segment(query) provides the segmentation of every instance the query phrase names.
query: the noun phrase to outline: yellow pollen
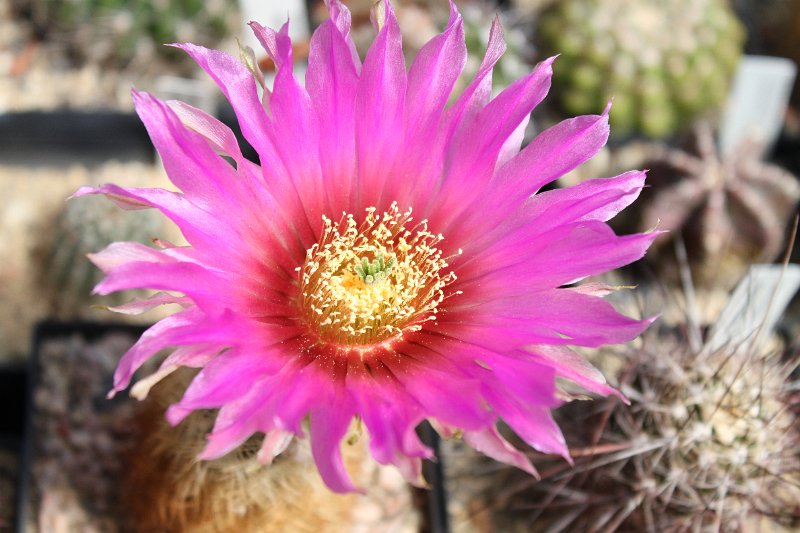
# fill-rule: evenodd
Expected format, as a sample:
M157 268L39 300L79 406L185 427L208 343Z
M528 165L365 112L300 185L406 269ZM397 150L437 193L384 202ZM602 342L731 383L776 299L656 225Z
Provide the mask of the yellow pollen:
M445 287L456 279L454 272L444 272L448 265L437 246L444 237L428 232L427 221L422 221L412 226L411 210L401 213L394 202L387 211L379 215L374 207L367 208L365 220L359 225L351 214L343 214L338 223L324 216L321 240L306 251L305 263L299 268L302 305L306 321L322 341L338 345L356 347L384 341L421 328L424 322L435 320L438 306L445 298Z

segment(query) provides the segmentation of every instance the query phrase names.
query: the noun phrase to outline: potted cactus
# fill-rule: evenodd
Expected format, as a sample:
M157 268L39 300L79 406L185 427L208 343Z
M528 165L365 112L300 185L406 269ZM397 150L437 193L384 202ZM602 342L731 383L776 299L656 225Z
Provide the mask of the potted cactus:
M544 56L559 52L561 65L553 79L561 108L569 114L599 112L611 98L615 102L611 115L612 131L619 136L637 134L655 138L666 137L686 128L697 117L720 110L727 97L732 76L743 47L744 33L735 15L724 0L677 1L564 0L553 4L538 17L536 40Z

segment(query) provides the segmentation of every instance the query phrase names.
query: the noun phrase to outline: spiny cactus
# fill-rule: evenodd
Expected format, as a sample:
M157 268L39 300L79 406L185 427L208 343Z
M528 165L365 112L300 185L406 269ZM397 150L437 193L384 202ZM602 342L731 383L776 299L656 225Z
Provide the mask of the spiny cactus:
M646 350L624 370L629 377L623 390L633 401L632 409L617 404L606 411L587 416L578 405L572 405L560 417L604 431L596 448L590 441L581 450L575 470L548 478L539 490L553 490L553 507L583 508L575 522L598 531L620 527L634 531L683 531L715 526L724 531L747 531L761 515L784 525L797 526L800 522L800 465L797 454L798 438L796 416L786 407L786 371L777 354L738 354L724 350L700 357L678 344L662 343L656 351ZM570 491L556 492L561 482L566 482ZM606 427L601 426L604 418L610 419Z
M142 0L66 0L47 4L44 10L48 15L49 38L61 43L78 59L102 63L113 62L124 67L133 58L145 62L155 57L189 65L181 53L162 44L174 42L195 42L211 46L235 32L239 24L236 4L222 0L165 0L157 2Z
M168 531L174 533L220 533L232 531L259 533L323 533L383 531L410 533L419 530L420 517L412 505L410 488L397 471L365 462L367 439L358 426L352 429L342 452L346 467L367 494L336 494L330 491L319 477L308 440L284 441L285 450L268 462L259 453L265 435L259 434L225 456L212 461L196 459L207 443L206 438L214 423L217 411L197 411L173 428L163 416L168 406L178 401L190 380L193 371L181 368L150 389L146 380L134 385L131 394L137 397L147 396L138 415L139 441L127 461L126 502L137 531Z
M703 284L724 282L720 277L736 280L750 262L773 261L783 249L787 226L795 212L800 195L800 182L787 171L763 161L761 146L752 142L745 142L726 156L718 152L712 131L707 123L699 123L695 129L696 145L694 151L683 151L662 147L645 166L651 168L650 188L643 197L645 205L640 227L649 228L657 226L674 234L681 232L688 247L696 278ZM656 242L656 248L671 242L666 238ZM653 254L657 262L663 255Z
M91 291L103 275L86 258L86 254L100 250L112 242L121 241L133 241L147 243L160 232L161 218L153 211L147 210L139 211L132 217L111 203L90 198L66 202L54 216L34 248L35 264L38 270L37 279L48 299L51 314L64 318L73 318L84 315L89 309ZM120 303L112 298L103 299L103 303Z
M664 137L686 126L697 116L720 108L727 96L731 79L743 46L743 30L724 0L641 0L634 2L623 0L564 0L555 3L540 16L537 40L543 54L561 53L560 66L553 77L562 108L570 115L598 113L612 97L615 104L611 113L612 133L619 134L639 133L652 137Z
M778 527L800 528L800 403L792 373L800 362L800 354L785 354L780 342L761 329L743 341L713 334L699 345L693 340L702 334L687 317L682 324L656 326L645 333L641 345L603 354L618 364L605 364L607 370L615 366L622 392L631 400L629 406L614 398L603 403L573 401L556 412L575 461L574 468L558 458L531 454L543 480L535 482L508 468L492 474L491 493L484 497L483 519L502 531L669 532L698 531L746 532L751 531L779 531ZM738 302L748 302L747 289L740 293ZM786 301L775 304L779 316ZM656 293L647 296L653 306ZM800 273L794 272L794 289Z
M356 502L356 495L333 495L323 484L316 471L309 447L294 442L269 465L262 464L257 457L263 436L255 436L244 445L221 458L213 461L198 461L197 457L206 443L205 436L213 425L215 413L211 411L196 412L176 427L170 426L164 418L165 407L178 400L188 381L189 372L182 371L168 377L153 388L147 400L148 404L140 416L144 436L129 460L130 468L127 481L129 489L128 501L136 524L143 531L203 532L246 531L271 531L332 532L353 520L352 509ZM359 454L352 445L347 447L346 454L349 467L357 466Z

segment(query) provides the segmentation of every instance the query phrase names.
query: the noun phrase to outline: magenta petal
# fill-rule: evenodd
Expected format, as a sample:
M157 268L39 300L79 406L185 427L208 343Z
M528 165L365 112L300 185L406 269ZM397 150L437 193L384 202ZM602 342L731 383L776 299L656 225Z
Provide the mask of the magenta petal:
M159 263L174 263L177 261L162 251L151 248L139 242L113 242L101 251L93 254L89 254L90 260L106 274L119 267L132 262Z
M269 465L280 454L288 448L294 437L293 433L276 429L266 433L261 447L257 455L257 460L263 464Z
M499 17L495 17L492 24L486 52L475 78L467 87L452 106L445 113L446 118L445 131L448 136L455 137L460 129L471 123L471 118L488 103L491 96L492 82L492 70L506 49L502 28Z
M242 444L251 436L258 431L268 433L275 430L274 418L269 416L272 410L268 406L275 395L275 391L271 389L268 378L260 380L251 378L241 390L241 396L231 400L227 400L219 409L212 432L208 436L207 445L197 458L206 460L217 459L227 454Z
M216 153L205 137L186 127L167 104L145 93L133 92L137 112L144 123L161 158L170 180L181 189L189 201L208 212L217 209L248 209L258 212L266 206L251 202L255 199L271 203L265 191L253 198L253 188L245 188L236 170ZM229 145L235 142L230 132L220 131L218 127L216 132L208 133L223 136L215 141ZM195 126L201 128L213 127L214 123L201 124L203 116L195 113L191 116ZM236 154L239 148L227 147Z
M531 117L527 114L503 144L499 153L495 167L500 168L507 162L518 154L525 136L526 130Z
M510 465L515 466L532 475L538 477L538 474L528 458L525 454L518 450L500 435L494 426L474 431L465 431L463 435L464 441L477 451L486 455L496 460Z
M549 327L563 335L581 341L575 343L586 346L598 346L602 344L615 344L629 341L637 336L652 323L653 319L637 320L618 313L611 304L600 298L590 296L566 289L553 289L535 296L535 306L542 306L537 313L534 308L529 316L531 320L538 318L537 323L545 327Z
M631 171L613 178L589 180L574 186L540 193L531 198L524 210L525 223L535 225L542 232L560 225L583 220L592 220L607 221L633 202L639 195L644 185L646 173L639 171Z
M263 26L257 22L251 21L249 25L262 46L274 63L277 69L281 69L285 66L291 71L293 57L291 40L289 36L288 26L288 22L284 24L278 32Z
M203 243L209 246L222 241L238 239L238 233L231 227L218 224L218 219L189 202L182 194L157 188L138 188L132 189L120 187L112 184L105 184L99 187L83 187L74 193L73 198L93 194L102 194L124 209L135 210L149 208L156 208L173 221L180 229L182 233L190 243L204 249Z
M481 344L481 338L508 350L534 344L596 346L626 342L634 338L650 325L654 319L637 320L618 313L611 304L602 299L567 289L551 289L535 293L488 302L477 308L460 312L454 311L452 335L457 335L468 341ZM493 340L489 336L493 334L499 337L499 333L508 336L503 341Z
M167 357L162 364L164 366L180 366L192 368L200 368L205 366L218 352L220 349L201 344L197 345L180 347L174 350L174 352Z
M132 315L144 313L162 305L177 304L186 307L192 304L190 298L176 296L163 292L159 292L147 298L139 298L121 305L108 307L109 310L122 314L128 314Z
M213 290L224 282L219 272L213 271L177 249L155 250L138 243L114 243L98 254L90 254L89 258L104 270L106 276L92 291L97 294L109 294L114 291L142 288L182 292L191 298L193 302L208 310L220 308L220 299Z
M197 460L212 460L221 458L240 446L252 435L255 430L240 424L235 428L231 428L226 431L217 433L212 431L207 437L207 443L203 450L197 456Z
M498 171L497 180L502 187L514 192L517 197L526 198L538 190L544 185L551 182L575 168L595 155L606 143L609 135L608 114L608 110L601 115L582 116L564 121L546 130L533 139L530 144Z
M452 227L462 214L468 216L478 216L473 202L484 203L485 187L492 180L499 158L508 156L509 143L518 142L520 124L526 122L532 110L546 95L550 85L554 58L549 58L538 65L534 72L524 78L513 83L470 119L470 125L462 129L452 142L443 174L441 191L431 196L429 208L436 213L429 215L432 223L441 228L442 233L452 233Z
M500 194L491 191L484 205L475 207L468 218L459 220L459 229L450 237L457 241L468 239L470 248L477 254L486 244L496 247L503 246L520 261L526 254L545 246L547 242L557 240L570 233L575 237L580 233L594 233L596 238L613 242L615 238L610 230L596 224L590 228L574 230L580 221L595 222L608 220L638 197L644 183L645 172L632 171L613 178L589 180L573 187L544 192L533 196L514 214L509 214L503 222L492 228L486 228L486 214L492 211L491 203L501 198ZM660 233L652 233L644 240L656 238ZM631 236L617 242L621 245L625 240L637 238Z
M497 317L479 313L468 313L455 311L448 314L447 320L442 320L437 327L437 331L443 335L455 338L479 346L484 349L509 352L534 343L563 344L569 344L572 340L561 337L550 329L528 323L526 318ZM475 359L481 361L481 357Z
M243 157L234 134L230 128L211 115L202 110L180 101L172 101L165 102L185 126L201 135L217 150L221 153L230 156L238 163L243 162Z
M397 377L412 398L418 402L430 415L446 424L467 429L477 429L486 425L491 419L490 413L482 407L480 400L480 383L474 378L458 377L438 369L434 364L422 365L403 361L396 364L389 359L384 362ZM436 360L437 356L424 346L408 347L409 352L402 354L422 362L427 358Z
M536 259L541 262L533 269L519 268L510 268L508 274L527 273L533 278L530 287L557 286L575 282L588 276L600 274L631 263L642 258L653 241L660 233L626 235L617 237L606 227L599 226L580 228L564 240L549 243L546 252L537 254ZM561 272L555 273L553 269L556 265L565 266ZM589 256L584 252L589 249L593 250L593 255ZM565 250L569 245L576 246L570 251ZM549 266L550 272L545 271Z
M541 363L551 366L560 377L571 380L589 391L604 395L614 395L624 400L624 396L620 392L606 384L603 374L582 357L570 349L560 346L537 345L528 348L532 356Z
M386 2L386 21L368 52L361 71L356 99L355 118L355 133L358 167L360 199L362 205L380 205L382 191L387 178L385 170L394 160L402 139L404 108L407 80L399 26L390 5Z
M278 371L280 364L274 360L261 354L255 355L233 351L227 351L222 353L207 364L202 369L192 381L179 402L170 407L167 414L169 422L176 425L192 410L217 408L238 400L254 389L253 384L258 380L264 380Z
M275 35L277 49L276 53L282 56L274 81L273 93L270 102L270 110L272 115L271 134L275 141L275 150L287 172L298 197L303 214L309 221L312 227L318 227L324 213L332 212L327 204L328 197L323 186L320 159L320 123L314 105L309 95L296 79L291 68L291 48L288 36L288 28L285 24L280 32ZM253 22L254 29L262 28Z
M354 124L355 100L358 84L358 73L346 41L330 20L319 27L311 39L308 70L306 74L306 87L320 122L319 155L325 182L330 184L331 203L336 211L353 211L353 190L356 185Z
M353 484L345 468L341 453L340 444L347 431L353 415L344 398L334 397L329 405L322 405L316 410L311 413L309 422L312 453L322 478L328 487L339 493L361 491Z
M564 437L547 408L524 405L500 391L484 386L484 396L495 411L525 442L542 452L558 454L572 463Z
M463 21L456 11L451 18L445 31L432 39L418 53L408 73L408 85L406 98L407 118L408 122L407 127L409 138L424 130L438 125L440 115L461 72L466 61L467 51L464 39Z
M215 320L202 320L200 312L195 308L189 308L162 320L150 327L122 358L114 374L114 386L110 394L112 396L127 387L131 380L135 371L160 350L170 346L194 344L199 343L224 343L229 341L230 328L225 325L225 316ZM198 329L196 324L204 322L205 328Z
M488 353L482 353L482 359L489 365L494 376L502 389L515 396L527 404L548 407L556 407L562 403L556 398L555 378L556 372L549 367L529 359L516 359L512 357L503 357Z
M402 159L395 161L395 165L387 170L387 178L383 184L382 199L398 201L400 205L424 205L430 198L430 187L438 184L448 145L452 140L449 135L442 131L443 112L451 92L466 61L466 49L464 41L462 18L451 4L451 16L445 31L431 39L418 54L409 71L405 103ZM408 175L414 175L416 180L407 180Z
M315 408L320 405L324 405L328 403L325 396L320 389L324 387L329 387L329 377L323 372L317 373L318 369L307 367L303 371L306 375L293 375L287 372L281 376L281 380L275 384L276 390L284 391L276 415L276 424L279 428L291 431L299 435L303 435L302 423L306 416Z
M173 353L162 362L157 371L137 381L131 389L130 395L140 400L144 400L152 387L181 367L201 367L208 363L220 350L219 346L215 347L207 345L201 345L186 346L175 349Z
M202 300L204 295L210 295L209 303L213 301L213 287L220 287L222 279L199 265L192 263L164 263L132 262L121 266L109 272L106 276L94 289L94 293L104 295L117 291L144 288L159 290L169 290L183 292L197 301Z
M406 480L415 485L421 485L421 458L430 458L433 452L421 443L414 428L425 418L421 408L383 368L374 368L368 373L356 367L351 369L347 377L347 386L351 393L357 409L369 433L370 449L374 458L381 464L393 464L399 468Z
M298 358L290 359L285 356L279 347L292 344L278 338L272 346L262 344L258 351L225 351L204 367L191 383L180 402L170 407L167 413L168 420L175 425L193 410L222 407L215 423L216 449L222 449L230 439L239 438L249 432L279 429L302 435L301 422L320 399L323 392L319 389L330 387L317 369Z
M492 249L482 251L480 257L474 256L471 263L462 267L459 288L478 283L490 294L512 294L519 291L539 290L576 282L588 276L599 274L630 263L643 257L653 240L659 236L659 232L618 236L603 222L588 220L561 226L540 235L535 225L527 226L492 243ZM585 250L593 250L590 255Z
M243 134L262 159L262 163L274 164L276 160L274 153L274 148L268 137L268 123L266 113L258 96L255 80L248 69L231 56L223 52L208 49L190 44L175 45L189 54L212 78L217 84L233 107Z
M358 72L361 67L361 62L355 44L350 36L351 22L351 14L347 7L339 0L327 0L325 2L329 9L330 18L334 23L342 36L345 40L351 56L353 64Z
M349 34L351 26L351 14L348 8L339 0L324 0L329 12L329 18L335 25L337 29L343 36L347 36Z
M445 172L445 180L452 180L451 186L475 191L470 187L480 183L480 180L489 178L493 174L500 151L509 138L527 118L535 106L541 102L549 89L554 58L549 58L538 65L531 74L515 82L502 92L483 109L476 114L469 129L462 131L454 140L454 151L451 155L450 167ZM461 199L457 194L455 198Z

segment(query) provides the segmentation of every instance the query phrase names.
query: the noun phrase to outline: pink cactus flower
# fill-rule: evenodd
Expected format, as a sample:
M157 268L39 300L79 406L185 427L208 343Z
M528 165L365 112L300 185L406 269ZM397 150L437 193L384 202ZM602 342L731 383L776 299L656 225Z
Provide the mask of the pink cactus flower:
M305 84L294 78L287 25L277 32L252 22L251 27L278 69L271 89L263 87L254 71L228 54L188 44L178 44L213 78L233 107L243 133L258 154L260 165L245 160L230 129L204 112L183 103L134 92L135 105L178 192L159 189L128 189L109 184L79 190L75 195L104 194L126 209L157 208L180 228L189 245L115 243L90 258L107 274L94 291L101 294L137 288L159 290L152 298L125 305L120 312L140 312L165 303L179 303L183 309L153 325L119 362L112 394L128 387L135 371L162 349L175 348L157 372L134 385L133 394L142 397L153 383L179 366L200 368L181 400L167 411L168 420L175 425L196 409L220 409L201 458L212 459L230 452L257 432L265 435L259 457L266 463L307 432L321 477L334 492L357 490L343 466L340 445L355 418L368 431L370 452L378 463L396 465L411 483L420 483L421 459L432 455L414 431L427 418L442 435L460 434L467 443L491 457L535 473L526 456L506 442L496 428L500 418L536 450L570 456L550 410L560 404L555 378L565 378L596 394L614 394L601 375L567 346L596 346L633 340L651 321L623 317L591 287L571 284L640 259L658 233L617 236L605 222L634 200L643 186L644 173L636 171L541 194L539 189L592 157L608 140L608 112L559 122L519 149L530 112L549 92L552 57L491 99L491 72L505 47L499 23L494 24L480 71L460 96L447 103L467 57L461 18L453 3L447 29L427 43L407 70L397 21L388 2L382 6L375 39L362 64L349 37L350 14L339 0L328 0L330 16L313 34Z

